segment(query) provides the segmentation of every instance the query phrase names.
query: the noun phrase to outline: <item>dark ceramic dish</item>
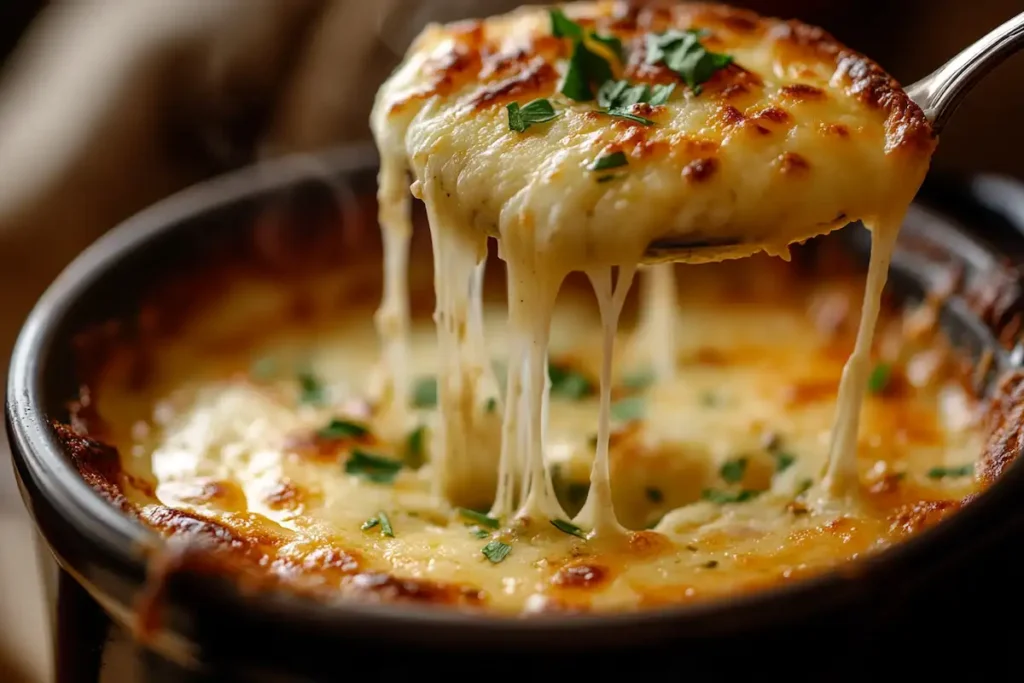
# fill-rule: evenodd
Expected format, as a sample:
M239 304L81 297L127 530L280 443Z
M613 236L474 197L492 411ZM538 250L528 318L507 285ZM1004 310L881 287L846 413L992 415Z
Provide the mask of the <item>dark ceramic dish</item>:
M185 571L169 579L159 631L148 643L149 677L180 681L209 674L211 680L340 680L365 669L393 675L400 669L457 672L458 678L490 676L515 662L534 667L542 659L558 662L578 675L622 659L680 671L745 666L736 647L827 639L830 653L857 652L843 667L872 666L871 650L884 654L908 632L952 635L987 627L989 615L1020 605L1024 591L1014 569L1024 535L1024 467L1012 466L983 494L950 519L859 565L857 572L839 572L726 601L642 614L499 620L453 612L391 605L330 607L280 593L248 593L225 579ZM366 148L352 148L319 157L317 162L286 160L239 172L185 191L126 222L79 257L46 292L25 324L12 359L6 406L7 425L23 497L62 571L63 602L72 606L97 604L116 622L129 622L146 584L147 554L160 543L155 535L119 512L84 482L59 444L49 420L67 420L67 403L78 394L71 340L77 332L103 320L136 318L141 297L169 275L195 269L213 254L255 259L252 230L268 206L306 213L305 225L341 220L326 177L357 194L373 195L375 154ZM1023 357L1014 346L1022 308L1020 278L1010 264L1024 243L1024 188L996 177L929 182L907 220L889 287L899 298L918 298L954 269L963 267L962 285L944 304L941 323L955 343L991 370L978 374L986 392ZM103 633L99 610L74 611L83 622L61 626L64 680L75 680L89 660L68 660L69 644L89 643ZM863 252L868 244L864 230L843 230L853 249ZM1019 425L1011 425L1005 446L1013 455L1020 446ZM286 247L263 266L288 271ZM791 678L799 661L773 658ZM167 673L171 661L189 669Z

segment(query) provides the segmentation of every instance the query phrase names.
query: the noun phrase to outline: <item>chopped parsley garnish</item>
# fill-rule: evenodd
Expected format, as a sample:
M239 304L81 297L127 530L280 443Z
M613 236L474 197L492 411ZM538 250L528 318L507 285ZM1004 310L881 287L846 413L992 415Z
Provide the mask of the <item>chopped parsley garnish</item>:
M703 564L704 568L712 569L718 567L719 563L717 560L710 560Z
M549 375L551 383L551 395L574 400L578 400L594 393L595 388L590 379L570 368L549 363Z
M803 480L798 487L796 494L797 497L801 496L809 490L813 485L813 480L808 478Z
M424 463L425 457L425 449L426 427L422 425L412 431L407 437L405 447L405 460L409 467L417 470Z
M532 125L548 122L556 118L557 114L550 102L546 99L537 99L520 108L518 102L513 102L507 105L509 129L521 133L526 131Z
M619 61L624 61L625 55L622 43L620 39L614 36L608 35L602 35L595 33L591 33L590 38L609 49Z
M361 477L375 483L391 483L403 467L403 463L355 448L345 465L345 473Z
M500 525L500 521L483 513L473 510L465 508L458 508L458 511L461 516L479 525L493 529L498 529Z
M610 412L613 419L620 422L630 422L640 420L643 418L646 411L646 402L641 396L634 396L623 399L611 405Z
M794 464L796 457L791 453L784 451L779 451L772 453L776 461L776 471L781 473Z
M616 151L609 154L598 157L588 169L592 171L607 170L628 165L628 160L624 152L620 151Z
M566 73L560 88L560 92L572 100L581 102L594 100L594 95L592 84L602 84L612 78L613 74L610 66L604 58L587 47L584 41L577 39L574 43L572 52Z
M489 537L490 533L478 527L473 527L470 531L471 535L478 539L483 539Z
M736 503L746 502L758 496L762 492L751 490L744 490L737 492L731 492L714 489L706 489L702 491L701 498L708 501L719 504Z
M417 380L413 392L413 405L417 408L430 408L437 406L438 396L437 378L433 377L424 377Z
M645 493L648 500L653 503L659 503L663 502L664 498L663 494L661 490L655 487L648 487L645 489Z
M654 125L654 121L631 113L627 110L619 109L609 109L603 113L605 113L610 116L629 120L647 126Z
M606 58L588 48L585 40L587 36L583 28L578 24L570 19L560 9L553 9L549 11L552 33L555 37L572 39L573 49L565 76L559 89L562 94L575 101L589 101L594 99L592 86L598 86L613 78L612 70ZM610 50L620 59L622 54L622 42L612 36L602 36L591 32L590 38Z
M300 402L310 404L321 404L324 400L324 389L318 378L310 372L300 372L297 377L300 387Z
M371 517L362 524L360 528L364 531L372 529L380 524L380 521L378 517Z
M966 464L966 465L950 467L935 467L930 469L927 474L928 477L933 479L952 478L956 478L969 476L974 473L974 464Z
M485 412L489 414L493 414L497 408L497 398L491 397L486 400L485 406Z
M575 536L586 540L586 534L577 526L567 521L559 519L554 519L550 521L554 527L567 534Z
M720 475L725 482L729 483L738 483L743 479L748 463L748 459L744 457L727 461L720 467Z
M732 56L708 51L699 40L704 36L704 32L699 30L690 30L682 31L672 30L665 33L648 35L646 47L647 51L646 60L648 64L662 63L678 75L693 91L696 96L701 93L703 84L710 80L716 72L729 66L733 61Z
M868 389L871 394L879 394L885 391L890 381L892 372L891 366L886 363L879 363L873 368L868 380Z
M582 40L585 35L581 26L572 20L568 18L562 10L556 8L549 11L552 35L559 38L568 38L576 40Z
M368 434L369 430L364 425L336 418L331 420L328 424L317 431L316 436L321 439L326 440L358 439Z
M389 519L385 512L382 511L378 513L382 536L390 537L394 538L394 532Z
M512 549L510 545L497 540L493 540L483 547L481 552L492 563L497 564L501 562L508 556Z
M669 84L667 85L655 85L651 90L650 98L646 101L651 105L656 106L662 105L668 102L675 89L675 84Z

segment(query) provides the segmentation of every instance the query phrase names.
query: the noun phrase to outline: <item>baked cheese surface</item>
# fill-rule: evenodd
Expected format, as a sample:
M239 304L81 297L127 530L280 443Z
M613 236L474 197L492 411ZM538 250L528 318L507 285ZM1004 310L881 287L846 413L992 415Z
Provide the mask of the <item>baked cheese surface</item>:
M140 389L134 353L117 354L91 387L91 408L106 427L92 430L121 453L119 485L140 519L167 535L218 540L221 556L288 588L313 591L323 599L408 600L509 614L559 611L625 611L710 599L793 581L879 551L957 510L963 497L978 489L971 467L983 449L975 398L959 383L955 359L940 336L910 332L928 312L884 314L871 360L878 373L866 402L856 459L863 506L842 512L816 511L807 499L808 487L823 473L839 375L855 335L859 277L801 285L782 262L755 261L703 266L688 279L688 302L671 321L678 331L677 380L654 381L638 336L632 298L619 337L614 373L610 462L615 510L627 534L592 538L565 519L490 518L490 491L470 513L431 494L432 468L440 422L434 390L438 351L430 317L418 315L410 334L416 421L400 438L383 438L379 412L364 390L379 349L368 311L351 303L352 286L320 281L302 322L289 318L289 295L266 285L237 286L228 299L209 309L148 357L146 381ZM601 325L591 291L574 280L560 294L552 335L550 418L545 454L559 500L571 516L585 501L595 450ZM496 296L484 308L489 358L499 366L508 360L503 307Z
M533 7L489 19L427 28L411 47L402 65L380 90L371 122L382 154L412 168L416 192L444 205L449 223L496 237L509 230L525 232L573 269L636 262L653 238L675 236L712 244L739 241L741 245L692 252L690 260L742 256L763 249L782 254L787 245L861 219L874 220L903 212L922 181L934 146L931 129L920 110L876 63L842 46L820 29L717 5L682 3L640 10L620 1L566 3L563 14L588 36L581 44L589 56L574 57L578 41L556 33L548 9ZM648 87L648 101L672 87L665 102L629 104L631 98L611 87L600 93L605 68L585 68L598 54L622 88ZM538 98L549 103L553 116L520 132L510 127L510 104L521 109ZM715 59L725 56L730 63L715 70ZM692 88L686 79L709 79ZM587 81L581 95L579 77Z

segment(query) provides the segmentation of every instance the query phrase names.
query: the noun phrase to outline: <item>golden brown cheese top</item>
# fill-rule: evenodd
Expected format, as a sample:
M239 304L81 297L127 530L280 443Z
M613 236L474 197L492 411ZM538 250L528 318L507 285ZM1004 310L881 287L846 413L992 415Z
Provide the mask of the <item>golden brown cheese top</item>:
M623 115L610 115L597 94L601 83L590 84L595 100L582 101L564 94L577 41L555 35L548 9L525 8L504 16L428 27L412 45L402 65L379 92L372 123L382 155L409 164L416 180L415 192L452 203L446 219L494 235L508 229L532 230L574 267L626 263L655 236L680 235L719 241L737 239L781 252L786 245L855 221L903 211L922 180L936 142L928 121L897 83L873 61L841 45L821 29L718 5L691 3L639 8L624 2L581 2L564 5L564 13L588 36L582 44L610 66L613 81L656 87L674 86L666 102L632 104ZM686 84L685 73L649 59L652 37L701 30L700 45L709 52L732 58L696 88ZM509 105L522 107L539 98L551 103L555 117L519 132L510 128ZM626 163L602 170L600 160L622 153ZM759 249L735 246L719 253L739 257Z
M175 337L141 351L129 346L114 354L76 410L77 424L92 440L61 430L85 479L118 505L158 531L197 543L191 562L235 571L253 582L315 593L322 599L422 602L506 614L564 611L627 611L703 600L760 589L809 576L880 550L946 517L983 484L971 472L985 441L977 402L958 380L957 365L942 339L929 333L910 340L903 332L909 323L897 313L886 314L872 358L877 370L865 409L857 456L864 507L840 513L815 512L802 498L824 466L837 384L856 326L859 282L840 278L808 289L785 264L757 260L697 268L687 280L688 304L678 315L688 331L677 349L678 380L651 384L627 323L620 335L615 370L611 463L616 511L632 533L606 542L585 538L570 525L528 520L502 522L445 504L429 494L429 472L437 415L431 385L437 353L429 317L420 316L411 334L419 427L397 440L382 439L376 427L379 415L364 389L378 349L368 310L353 307L351 278L323 282L304 294L301 318L287 291L257 284L238 285L219 303L192 317ZM570 515L583 503L593 455L599 327L591 293L570 283L560 300L553 331L550 431L546 449L559 498ZM501 305L489 305L486 318L493 361L500 363L506 354Z

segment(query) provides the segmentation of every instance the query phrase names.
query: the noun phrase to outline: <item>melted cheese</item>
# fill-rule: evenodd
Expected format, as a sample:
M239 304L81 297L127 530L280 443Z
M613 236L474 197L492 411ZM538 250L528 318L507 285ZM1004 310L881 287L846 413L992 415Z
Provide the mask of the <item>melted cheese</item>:
M436 406L411 409L411 425L422 425L423 466L410 457L408 435L384 437L385 414L368 401L366 390L379 349L370 311L344 292L365 291L344 283L363 274L320 280L303 322L288 317L289 293L278 285L243 282L158 348L141 389L132 353L117 356L91 388L95 407L111 431L95 435L119 447L125 472L122 487L143 520L170 535L222 525L235 548L256 543L258 570L298 588L309 582L329 597L348 598L377 585L388 600L384 575L434 601L456 601L431 585L456 586L479 599L468 606L509 614L557 609L620 611L713 598L795 580L889 546L976 488L972 477L930 478L931 468L970 465L983 447L973 399L941 362L911 384L896 364L890 392L868 396L857 442L856 470L867 505L848 509L814 509L803 488L826 467L838 380L855 341L859 278L803 283L782 265L758 259L689 270L679 313L675 379L645 384L645 358L608 354L608 346L627 349L637 342L640 296L629 296L614 339L609 337L630 278L626 269L613 280L607 269L567 281L552 309L550 360L554 366L577 368L592 386L579 399L547 381L549 417L542 442L545 476L527 484L553 489L552 515L597 527L618 523L631 530L585 540L535 520L482 525L478 517L468 517L432 491L445 418ZM492 295L482 312L488 359L511 366L518 341L508 328L499 263L490 262ZM431 377L444 366L429 313L415 318L408 335L410 378ZM357 451L408 462L388 484L350 466ZM898 346L908 368L947 354L942 339L928 337ZM839 298L852 313L837 333L819 331L816 302ZM367 427L361 438L317 436L338 418ZM310 372L322 387L322 402L304 401L299 378ZM481 553L492 540L508 545L509 553L497 564ZM898 341L901 320L884 314L878 329ZM386 513L394 536L363 523ZM631 400L643 406L635 421L621 411ZM617 518L599 518L610 494ZM413 278L414 292L431 282ZM759 492L743 501L741 491ZM606 428L610 439L595 439Z
M634 118L611 117L592 102L573 101L560 92L560 82L569 79L571 41L554 36L548 11L532 8L478 22L428 27L413 44L404 62L380 90L371 120L380 147L404 158L415 179L413 190L428 207L438 275L438 341L442 357L443 448L434 490L453 500L466 500L488 486L489 453L500 452L494 514L509 516L519 480L518 518L561 519L543 454L546 407L545 369L552 304L567 273L585 270L598 286L608 268L631 269L652 256L648 247L662 239L714 245L653 256L695 262L742 257L762 251L787 258L789 245L860 219L876 226L868 289L859 341L842 379L829 466L821 491L821 501L851 497L860 404L867 380L866 358L891 250L901 217L923 179L934 143L924 115L877 65L849 51L818 30L720 7L682 4L672 8L636 10L615 2L574 3L567 10L589 35L619 38L629 56L610 59L615 77L642 83L682 85L673 71L644 59L650 35L670 30L703 30L702 45L734 58L700 90L692 88L660 105L636 104L630 111ZM465 328L472 301L461 297L472 251L482 252L487 235L496 237L508 267L511 350L500 448L481 440L472 455L452 434L473 435L481 403L470 390L448 395L451 386L471 388L485 366L474 349L452 334ZM665 382L674 375L673 277L668 266L652 268L644 342L658 376ZM599 460L584 520L595 524L594 533L618 530ZM548 97L557 111L554 119L520 132L513 129L507 103ZM593 168L598 158L624 153L628 167L621 175L600 177ZM607 413L601 410L598 452L606 451Z
M374 376L363 377L375 353L371 338L346 319L344 339L316 344L330 391L321 405L297 405L289 380L254 383L211 366L212 380L154 382L156 409L136 435L114 434L144 462L131 476L156 482L153 494L136 493L143 520L167 528L167 509L185 510L259 539L261 551L298 576L321 572L314 554L329 548L343 556L337 589L366 589L366 572L468 586L477 600L506 613L550 608L627 609L747 590L822 569L888 544L952 509L971 484L928 480L921 464L970 463L979 443L972 423L942 417L936 395L959 391L943 380L861 416L884 283L899 224L925 173L935 140L920 111L882 70L815 29L707 4L634 11L621 2L576 3L567 10L588 31L619 37L629 55L614 73L633 82L674 83L680 92L663 105L636 105L631 113L652 120L650 127L560 95L571 42L551 36L548 13L534 8L480 22L428 27L378 95L371 124L382 155L379 200L384 256L382 301L375 319L381 350ZM631 369L615 363L620 318L638 267L669 259L698 263L767 254L789 258L790 245L855 220L872 228L872 252L857 334L841 373L834 339L822 338L788 297L800 292L783 284L777 301L760 292L752 306L708 294L691 268L677 290L675 265L660 263L644 269L641 320L624 341ZM643 59L645 36L671 29L704 29L704 46L735 58L698 91L684 87L675 74ZM412 249L406 177L427 211L434 267L434 341L411 325L406 274ZM505 269L507 307L487 310L483 302L489 237L496 238ZM559 293L575 271L587 274L596 302L596 316L568 318ZM550 97L557 117L521 133L510 129L506 104ZM556 394L549 367L560 343L578 370L576 402ZM437 410L410 407L413 373L437 377ZM622 152L629 162L619 175L601 178L591 168L602 155ZM808 388L810 399L780 400L778 389L807 374ZM664 237L707 246L664 254L648 248ZM641 367L654 373L651 388L630 387L623 374ZM363 423L358 433L331 436L330 419ZM427 466L396 465L411 450L426 450ZM761 444L766 428L786 433L784 447ZM911 417L892 440L889 409ZM104 410L121 415L116 389ZM494 361L506 363L503 392ZM457 507L490 508L489 518ZM568 311L586 309L576 294ZM769 268L748 264L754 278Z

